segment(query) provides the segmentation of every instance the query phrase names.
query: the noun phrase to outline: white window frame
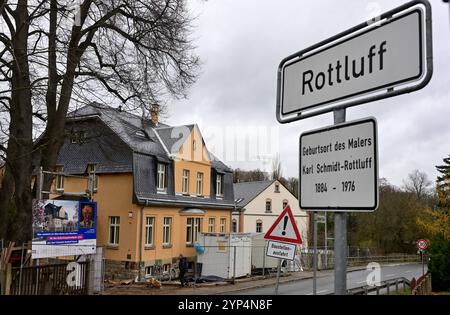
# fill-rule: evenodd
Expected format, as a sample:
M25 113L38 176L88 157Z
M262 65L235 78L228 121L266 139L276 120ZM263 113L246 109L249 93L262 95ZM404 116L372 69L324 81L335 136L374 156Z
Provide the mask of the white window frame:
M149 216L150 217L146 217L145 228L146 234L145 243L145 247L153 247L154 245L154 238L155 232L154 234L155 222L155 217ZM149 242L149 237L151 240L151 242Z
M190 218L192 217L188 218L187 217L186 226L186 244L190 245L193 244L193 238L192 234L194 222L194 218Z
M198 196L202 196L203 194L203 182L204 174L205 173L199 172L197 174L197 194Z
M220 233L225 233L226 231L226 218L220 218Z
M185 194L189 194L189 183L190 171L185 169L183 169L182 182L182 193Z
M202 219L200 218L195 218L194 221L193 238L193 242L197 242L198 240L198 234L201 233L202 229Z
M170 246L172 241L171 233L172 223L172 217L164 217L163 220L163 246ZM167 233L167 238L166 235L166 231Z
M208 221L208 232L211 233L215 233L215 218L209 218Z
M59 191L64 191L64 181L65 177L66 176L57 174L56 177L56 190ZM62 166L56 166L56 172L59 173L63 173L64 171L64 167Z
M217 174L216 183L216 196L223 197L223 185L224 175L222 174Z
M167 165L163 163L158 163L157 166L157 191L160 192L165 192L167 191L166 180Z
M186 243L187 245L191 245L198 241L198 233L201 233L202 227L202 219L200 218L188 217L186 223Z
M88 174L93 174L93 189L95 193L98 189L98 177L95 173L96 169L96 164L92 163L87 165L87 170Z
M110 216L109 219L109 230L108 241L108 245L113 246L117 246L119 245L120 237L120 216ZM113 232L113 233L110 232L114 231ZM110 238L113 237L113 239Z

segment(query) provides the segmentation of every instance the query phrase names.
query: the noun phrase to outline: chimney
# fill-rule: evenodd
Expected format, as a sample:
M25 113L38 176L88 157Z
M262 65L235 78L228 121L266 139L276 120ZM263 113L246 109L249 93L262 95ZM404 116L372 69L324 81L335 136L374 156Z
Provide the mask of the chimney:
M152 104L150 109L151 119L152 123L156 126L158 125L159 121L160 106L157 104Z

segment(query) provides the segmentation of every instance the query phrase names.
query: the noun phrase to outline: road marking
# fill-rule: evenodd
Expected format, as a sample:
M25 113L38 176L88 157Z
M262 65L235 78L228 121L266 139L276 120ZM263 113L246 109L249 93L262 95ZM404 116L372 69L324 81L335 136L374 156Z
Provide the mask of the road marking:
M407 270L407 271L404 272L406 273L411 273L412 271L411 270Z
M368 282L366 281L362 281L358 282L355 283L359 284L362 284Z

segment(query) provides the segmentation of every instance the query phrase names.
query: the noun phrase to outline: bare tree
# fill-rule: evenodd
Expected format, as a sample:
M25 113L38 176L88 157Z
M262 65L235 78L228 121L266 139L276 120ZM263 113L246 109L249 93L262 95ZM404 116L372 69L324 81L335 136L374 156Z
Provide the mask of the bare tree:
M409 174L407 180L403 181L404 185L404 189L408 192L412 193L416 196L417 200L422 201L429 194L429 190L432 183L428 178L427 174L419 171L420 170L415 170Z
M282 177L282 168L280 156L278 153L273 160L272 163L272 179L275 180L280 180Z
M37 153L41 157L39 163L46 170L53 170L64 139L65 118L69 110L93 101L108 104L124 104L124 110L138 111L143 115L147 114L150 106L155 103L163 105L168 96L185 97L188 88L196 79L199 61L193 52L194 47L190 39L192 20L186 7L186 0L79 0L75 6L75 1L53 0L0 0L0 153L6 164L0 192L0 238L5 237L17 240L28 240L31 235L31 193L32 157ZM48 190L53 179L47 176L44 181L44 189Z

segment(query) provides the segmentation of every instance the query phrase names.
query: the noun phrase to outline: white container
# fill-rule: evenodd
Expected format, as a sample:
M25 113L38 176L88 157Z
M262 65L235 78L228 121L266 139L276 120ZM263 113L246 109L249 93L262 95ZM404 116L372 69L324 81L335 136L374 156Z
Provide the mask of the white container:
M251 234L252 242L252 260L251 264L253 269L261 269L265 268L266 269L277 268L278 264L278 259L266 255L267 243L268 242L264 237L264 233L257 233Z
M251 275L251 257L252 241L249 234L225 234L203 233L199 235L198 241L204 249L203 254L197 254L197 262L202 264L202 276L217 276L226 279L245 277Z

